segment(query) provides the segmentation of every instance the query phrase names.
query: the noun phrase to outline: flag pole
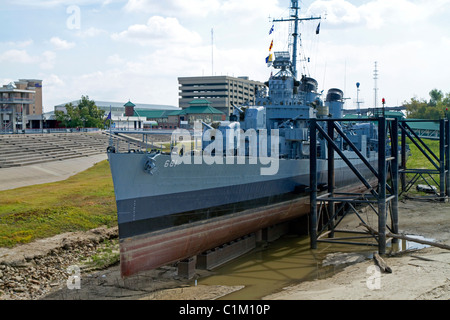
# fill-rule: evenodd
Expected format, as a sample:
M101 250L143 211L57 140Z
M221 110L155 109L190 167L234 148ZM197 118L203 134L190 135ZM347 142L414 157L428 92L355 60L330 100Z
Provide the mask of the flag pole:
M111 127L112 129L112 107L110 103L110 118L109 120L110 124L109 122L110 126L109 130L110 132L110 139L109 143L111 147L113 145L112 134Z

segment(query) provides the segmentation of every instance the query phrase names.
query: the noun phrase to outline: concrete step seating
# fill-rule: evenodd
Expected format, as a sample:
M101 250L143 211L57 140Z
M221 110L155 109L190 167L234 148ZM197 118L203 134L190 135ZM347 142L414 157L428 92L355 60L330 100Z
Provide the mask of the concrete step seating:
M30 134L0 135L0 168L20 166L36 164L52 161L56 161L84 157L98 154L105 153L110 141L109 135L102 132L96 133L64 133ZM114 136L113 140L115 147L120 140L119 145L122 149L128 146L128 141L122 138ZM135 148L136 146L132 144L129 148Z

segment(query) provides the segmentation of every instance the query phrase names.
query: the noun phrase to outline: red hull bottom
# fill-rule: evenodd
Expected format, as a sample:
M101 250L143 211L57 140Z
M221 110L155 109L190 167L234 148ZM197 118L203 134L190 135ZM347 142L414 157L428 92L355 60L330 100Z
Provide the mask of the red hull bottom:
M309 197L304 197L294 201L290 201L262 208L258 208L244 211L224 217L210 220L178 228L173 228L158 232L150 233L122 240L120 245L121 275L127 277L142 271L150 270L197 255L205 251L241 237L282 222L289 221L309 213Z

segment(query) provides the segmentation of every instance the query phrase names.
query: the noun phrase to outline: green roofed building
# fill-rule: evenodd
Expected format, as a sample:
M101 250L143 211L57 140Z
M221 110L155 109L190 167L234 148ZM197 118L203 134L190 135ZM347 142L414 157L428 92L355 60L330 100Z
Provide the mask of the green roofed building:
M181 110L156 110L134 109L134 115L146 118L146 122L144 122L144 128L151 128L172 129L176 129L179 127L179 123L178 116L173 115Z
M222 112L212 107L210 102L205 99L198 99L190 102L189 107L182 110L149 110L135 109L135 116L146 117L149 126L164 129L175 129L180 127L185 128L193 128L195 121L202 121L206 123L210 123L218 121L226 121L226 115Z
M220 121L226 121L226 115L221 111L211 106L211 104L208 100L204 99L197 99L199 100L194 100L189 103L189 107L180 111L173 112L178 114L180 122L180 126L182 124L186 125L190 128L194 127L194 122L198 121L202 121L206 123L210 123Z

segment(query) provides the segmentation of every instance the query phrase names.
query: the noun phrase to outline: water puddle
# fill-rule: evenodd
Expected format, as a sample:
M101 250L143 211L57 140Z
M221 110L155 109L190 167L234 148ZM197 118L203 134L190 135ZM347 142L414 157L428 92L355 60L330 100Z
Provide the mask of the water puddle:
M351 264L374 258L372 253L377 251L377 247L370 246L318 243L318 250L310 250L310 241L308 236L297 237L288 236L269 244L266 248L259 248L214 270L214 275L198 280L199 285L245 286L246 287L221 298L227 300L256 300L278 291L287 286L310 280L327 278ZM400 240L397 244L393 244L386 250L396 252L427 247L418 243ZM426 239L419 236L413 236L419 239Z
M425 248L430 247L429 245L423 244L416 242L403 240L399 240L398 243L396 243L392 244L392 250L396 252L398 252L410 250L417 250ZM423 240L432 242L436 240L432 239L426 238L425 237L418 235L406 235L410 238L413 238L419 240Z
M285 237L273 243L264 249L259 248L214 270L215 275L198 280L198 284L203 285L245 286L246 287L222 298L229 300L255 300L280 290L284 287L303 281L329 277L346 264L353 263L369 258L374 248L367 246L354 246L320 243L317 250L310 250L309 237ZM330 262L323 266L323 262L329 254L335 254L341 252L354 255L348 255L338 263Z

